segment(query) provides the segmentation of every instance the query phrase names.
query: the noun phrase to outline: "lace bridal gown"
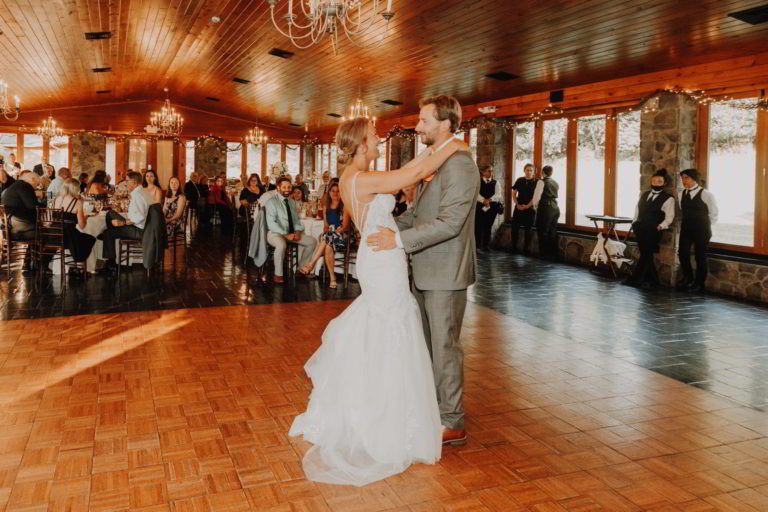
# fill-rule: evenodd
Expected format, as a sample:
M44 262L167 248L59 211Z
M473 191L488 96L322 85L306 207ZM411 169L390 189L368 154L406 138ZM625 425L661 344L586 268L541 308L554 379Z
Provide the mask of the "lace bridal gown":
M313 481L361 486L402 472L413 462L434 463L441 458L441 425L430 359L424 338L419 308L409 289L407 258L402 249L374 252L364 242L368 234L383 226L398 230L391 214L395 201L394 196L379 194L368 205L351 200L353 218L358 226L363 226L356 267L362 293L343 313L329 323L322 337L322 344L304 366L314 386L306 412L296 417L290 431L291 436L303 435L304 439L314 444L304 456L303 465L306 477Z

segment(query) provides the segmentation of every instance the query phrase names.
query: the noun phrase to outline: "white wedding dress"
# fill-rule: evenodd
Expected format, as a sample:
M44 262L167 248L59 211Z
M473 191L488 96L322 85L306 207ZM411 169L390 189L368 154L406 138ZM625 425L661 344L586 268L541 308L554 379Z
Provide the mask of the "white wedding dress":
M431 363L423 333L419 308L409 289L407 258L402 249L374 252L365 243L367 235L382 226L398 231L391 214L395 201L392 195L377 195L371 203L361 204L352 199L352 216L363 228L356 266L362 293L343 313L329 323L322 337L322 344L304 366L314 386L306 412L296 417L290 431L291 436L303 435L304 439L314 444L304 456L303 465L306 477L313 481L361 486L401 472L414 462L435 463L441 456L441 425Z

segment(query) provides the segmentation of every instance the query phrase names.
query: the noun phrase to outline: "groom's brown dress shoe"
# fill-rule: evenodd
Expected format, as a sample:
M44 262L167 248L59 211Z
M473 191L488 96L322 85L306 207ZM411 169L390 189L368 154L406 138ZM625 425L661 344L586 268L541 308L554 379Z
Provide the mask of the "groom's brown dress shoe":
M444 428L442 436L442 445L462 445L466 444L467 438L466 430L462 429L456 429Z

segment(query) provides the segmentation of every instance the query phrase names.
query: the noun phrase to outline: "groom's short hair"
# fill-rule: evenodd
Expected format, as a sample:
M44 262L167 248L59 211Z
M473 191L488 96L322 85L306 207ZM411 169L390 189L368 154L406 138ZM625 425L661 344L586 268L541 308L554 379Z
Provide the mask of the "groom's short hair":
M450 130L453 134L458 130L461 123L462 115L461 107L458 101L454 97L446 95L437 95L439 96L428 97L420 100L419 105L420 109L430 104L435 105L435 116L438 121L450 120L451 126Z

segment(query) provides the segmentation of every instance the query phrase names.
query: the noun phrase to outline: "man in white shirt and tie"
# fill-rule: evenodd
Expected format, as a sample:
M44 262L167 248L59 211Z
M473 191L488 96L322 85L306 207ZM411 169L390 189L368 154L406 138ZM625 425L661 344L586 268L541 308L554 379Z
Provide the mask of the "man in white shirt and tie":
M651 178L651 189L641 194L635 210L632 227L635 234L640 252L640 256L631 276L623 283L632 286L659 285L658 274L654 262L654 254L658 252L661 239L662 232L669 228L674 219L675 213L675 200L673 196L664 190L667 183L668 174L666 169L658 169Z
M127 176L128 186L131 197L127 214L127 219L111 209L106 216L107 229L102 236L103 242L103 259L107 260L107 266L114 268L116 255L115 240L120 239L141 240L143 235L149 209L150 201L141 185L142 177L140 173L130 172Z
M69 169L65 167L59 168L58 176L52 180L47 189L47 193L48 199L52 199L56 197L61 186L67 179L71 178L71 173Z
M701 179L697 169L687 169L680 172L684 190L679 193L679 198L682 216L678 254L684 279L680 286L687 291L698 292L703 291L708 271L707 252L712 233L711 227L717 222L718 210L713 194L700 186ZM696 263L696 270L695 277L691 264L690 251L693 244Z

